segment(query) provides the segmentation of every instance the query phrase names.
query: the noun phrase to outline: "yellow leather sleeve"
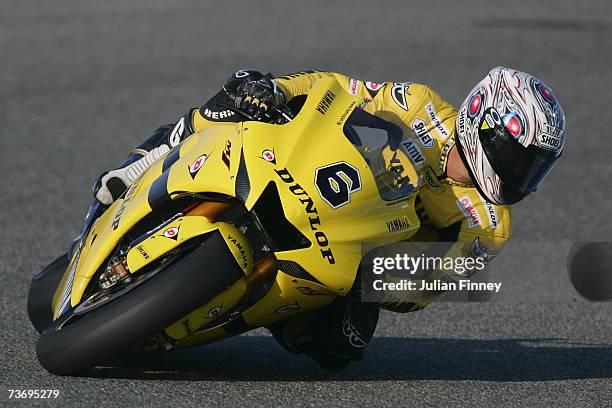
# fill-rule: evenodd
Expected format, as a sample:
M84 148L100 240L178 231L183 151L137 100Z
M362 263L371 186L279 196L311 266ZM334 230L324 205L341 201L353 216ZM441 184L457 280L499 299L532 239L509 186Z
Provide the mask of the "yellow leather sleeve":
M273 80L285 94L287 101L291 100L295 96L306 94L314 84L317 81L322 78L334 77L348 92L349 86L350 78L342 74L330 72L318 71L303 71L292 74L278 77Z

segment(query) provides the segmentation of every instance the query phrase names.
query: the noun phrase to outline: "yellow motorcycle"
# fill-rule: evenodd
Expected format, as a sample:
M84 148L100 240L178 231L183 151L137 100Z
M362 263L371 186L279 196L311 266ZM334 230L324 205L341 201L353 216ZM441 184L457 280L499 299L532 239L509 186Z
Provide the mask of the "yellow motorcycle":
M195 134L161 158L129 186L123 196L107 208L96 202L89 209L82 232L69 251L33 278L27 306L31 322L40 333L36 351L42 367L55 374L74 375L128 349L149 350L169 350L207 344L322 307L349 292L355 283L364 242L385 243L408 239L420 228L414 208L418 176L408 157L398 149L398 135L354 119L364 114L358 97L347 94L334 79L322 79L312 89L295 117L283 106L275 124L247 120L237 123L216 123ZM369 137L376 142L364 142Z

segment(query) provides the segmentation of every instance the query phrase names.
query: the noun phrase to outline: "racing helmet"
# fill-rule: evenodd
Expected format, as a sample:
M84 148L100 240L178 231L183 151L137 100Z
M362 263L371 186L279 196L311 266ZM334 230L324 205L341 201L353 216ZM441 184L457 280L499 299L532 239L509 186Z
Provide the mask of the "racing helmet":
M480 194L492 203L499 205L510 205L516 203L535 190L559 158L563 150L565 134L565 117L563 109L549 87L533 76L523 72L504 67L496 67L490 71L486 77L474 87L460 107L456 122L455 136L459 154Z

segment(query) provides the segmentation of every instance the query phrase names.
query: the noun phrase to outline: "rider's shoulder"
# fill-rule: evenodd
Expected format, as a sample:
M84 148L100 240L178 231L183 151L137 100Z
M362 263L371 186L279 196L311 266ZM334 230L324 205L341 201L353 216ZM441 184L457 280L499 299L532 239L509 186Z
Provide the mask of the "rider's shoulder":
M405 92L406 96L414 100L418 100L426 98L430 99L434 96L438 95L434 89L427 85L422 83L416 82L406 81L408 82L397 82L389 83L391 92L397 92L401 91Z
M407 112L415 112L427 105L431 105L436 109L442 109L446 107L444 101L436 91L428 85L422 83L406 81L408 82L388 82L384 83L385 93L387 98L391 97L392 103L397 105L403 110Z

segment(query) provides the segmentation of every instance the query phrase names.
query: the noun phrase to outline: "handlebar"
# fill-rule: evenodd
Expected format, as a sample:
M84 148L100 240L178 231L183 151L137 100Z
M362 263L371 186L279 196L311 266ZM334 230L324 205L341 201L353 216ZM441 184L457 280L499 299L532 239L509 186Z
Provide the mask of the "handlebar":
M285 104L281 104L277 107L271 108L266 111L263 117L259 120L266 123L279 124L284 124L294 120L295 115L289 107ZM250 121L258 121L257 119L245 111L237 107L236 106L237 95L224 87L223 89L226 95L232 104L220 103L220 105L232 111Z

